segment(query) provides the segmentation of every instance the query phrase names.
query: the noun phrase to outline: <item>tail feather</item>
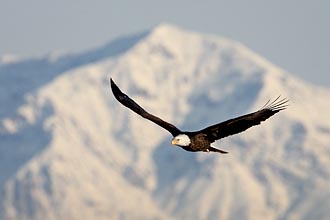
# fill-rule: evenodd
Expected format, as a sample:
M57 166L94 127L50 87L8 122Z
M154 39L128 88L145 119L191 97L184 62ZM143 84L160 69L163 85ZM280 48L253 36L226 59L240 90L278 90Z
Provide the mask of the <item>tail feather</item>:
M213 152L217 152L222 154L226 154L229 152L221 150L213 147L211 146L210 145L209 150Z

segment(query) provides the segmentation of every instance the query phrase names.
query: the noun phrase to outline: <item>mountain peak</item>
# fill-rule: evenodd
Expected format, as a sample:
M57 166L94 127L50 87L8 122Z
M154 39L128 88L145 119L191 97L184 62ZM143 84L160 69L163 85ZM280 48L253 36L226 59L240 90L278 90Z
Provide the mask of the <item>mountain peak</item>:
M178 26L168 23L161 23L157 25L151 29L151 32L156 33L156 32L165 33L173 32L177 31L181 31L183 29Z

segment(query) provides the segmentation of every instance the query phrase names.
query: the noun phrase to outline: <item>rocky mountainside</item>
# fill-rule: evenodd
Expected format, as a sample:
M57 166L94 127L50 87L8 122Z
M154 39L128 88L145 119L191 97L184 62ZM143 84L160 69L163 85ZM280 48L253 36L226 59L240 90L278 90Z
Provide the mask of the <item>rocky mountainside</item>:
M237 42L216 36L192 32L170 25L162 24L147 32L133 36L119 39L103 47L82 54L59 56L50 55L44 58L4 63L0 65L0 171L0 219L37 219L201 219L307 219L325 219L329 216L330 192L330 118L329 89L314 86L298 79L259 56ZM170 145L171 136L167 131L142 118L120 105L111 94L109 86L109 77L113 78L124 91L149 111L185 130L197 130L215 123L257 110L269 99L281 95L290 99L290 107L260 125L240 134L215 142L216 146L231 153L224 155L209 153L191 153Z

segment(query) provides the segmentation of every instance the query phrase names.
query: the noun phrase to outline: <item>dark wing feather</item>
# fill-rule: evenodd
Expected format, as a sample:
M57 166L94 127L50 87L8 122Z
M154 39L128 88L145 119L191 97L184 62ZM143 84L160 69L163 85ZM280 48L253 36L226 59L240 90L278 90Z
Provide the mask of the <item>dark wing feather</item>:
M174 136L175 136L182 132L177 128L173 125L151 114L146 111L133 100L123 93L113 81L110 77L111 87L112 91L116 99L122 104L136 113L145 118L155 123L168 131Z
M270 100L263 106L261 110L255 112L222 122L211 126L196 132L200 132L206 134L209 141L212 142L219 139L232 135L242 132L246 130L251 127L259 124L278 112L287 108L288 106L288 99L285 98L281 100L279 95L274 101L270 102Z

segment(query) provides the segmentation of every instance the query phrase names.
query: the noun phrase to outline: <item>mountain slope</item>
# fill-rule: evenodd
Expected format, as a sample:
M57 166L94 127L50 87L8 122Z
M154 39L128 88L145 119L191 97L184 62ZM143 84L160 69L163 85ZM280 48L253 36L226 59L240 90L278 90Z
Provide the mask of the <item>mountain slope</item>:
M325 219L329 214L329 183L330 151L329 144L330 127L328 123L330 107L326 100L330 94L330 90L309 85L293 77L252 52L239 43L214 36L190 32L168 25L161 25L129 42L123 43L125 49L113 54L92 51L83 56L96 58L88 62L72 62L67 69L61 64L27 62L23 65L30 66L29 74L23 75L22 63L9 64L18 72L9 73L8 66L0 68L4 91L9 91L9 96L1 96L1 101L9 107L0 113L0 174L0 219L79 219L83 216L87 219L262 219ZM230 155L191 153L170 146L170 135L164 130L124 108L112 96L109 87L110 75L123 90L149 111L185 130L196 130L214 123L259 109L267 100L280 94L292 100L289 109L276 115L259 126L238 135L216 142L219 147L229 151ZM18 102L13 99L15 94L20 97ZM45 72L38 72L42 66Z

